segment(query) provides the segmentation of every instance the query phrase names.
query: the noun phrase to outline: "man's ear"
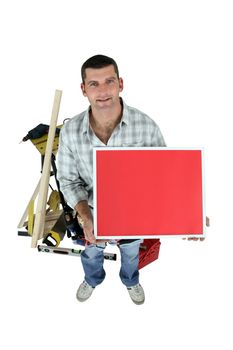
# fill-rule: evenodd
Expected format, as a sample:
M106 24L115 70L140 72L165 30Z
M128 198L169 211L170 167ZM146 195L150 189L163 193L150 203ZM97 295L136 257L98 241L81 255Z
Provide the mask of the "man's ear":
M82 91L82 92L85 97L87 96L86 93L85 88L85 84L83 83L82 82L80 86Z
M123 79L121 78L119 78L119 86L120 92L123 91L124 83L123 84Z

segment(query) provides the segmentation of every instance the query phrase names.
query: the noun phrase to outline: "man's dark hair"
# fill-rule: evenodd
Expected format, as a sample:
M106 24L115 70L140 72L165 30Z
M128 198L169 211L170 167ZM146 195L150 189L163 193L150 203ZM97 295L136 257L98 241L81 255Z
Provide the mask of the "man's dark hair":
M84 62L81 68L81 72L82 82L84 83L86 76L86 72L84 71L88 68L98 69L106 67L113 64L116 75L117 73L118 80L119 78L119 72L117 64L114 59L111 58L107 56L101 55L96 55L89 58L89 59Z

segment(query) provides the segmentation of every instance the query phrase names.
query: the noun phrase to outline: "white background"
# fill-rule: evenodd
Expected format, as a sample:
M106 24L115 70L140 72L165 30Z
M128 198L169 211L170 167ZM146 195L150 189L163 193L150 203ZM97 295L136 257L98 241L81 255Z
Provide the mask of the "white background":
M1 63L0 67L1 151L1 295L0 299L1 335L1 349L59 349L66 348L153 349L204 349L213 347L226 350L233 348L232 331L232 219L232 129L230 124L232 116L233 68L232 37L233 31L231 1L182 0L174 1L114 1L108 0L70 1L25 1L2 0L0 7ZM206 208L211 224L205 242L189 242L179 239L163 239L159 260L141 270L141 281L146 293L146 303L139 307L132 303L118 276L119 262L105 262L107 276L104 283L96 289L90 300L82 305L75 300L76 289L84 276L79 258L39 253L30 247L30 238L17 237L17 224L40 176L40 155L30 142L18 144L28 131L41 122L49 124L55 88L63 90L59 122L78 113L88 106L80 91L80 67L84 60L97 53L109 54L116 60L125 83L125 89L122 94L127 103L142 110L156 120L169 147L205 147Z

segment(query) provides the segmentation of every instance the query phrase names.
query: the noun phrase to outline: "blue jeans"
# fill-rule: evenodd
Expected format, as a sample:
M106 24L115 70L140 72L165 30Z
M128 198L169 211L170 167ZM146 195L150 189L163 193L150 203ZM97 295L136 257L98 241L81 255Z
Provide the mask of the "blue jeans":
M106 275L105 271L103 267L104 259L104 250L107 244L103 243L97 244L91 244L87 246L81 255L81 259L85 275L85 279L88 284L94 287L102 283ZM129 243L124 243L124 241L118 245L121 255L121 267L119 275L123 284L127 287L130 287L134 285L139 283L139 273L138 269L139 257L139 247L142 240L136 240Z

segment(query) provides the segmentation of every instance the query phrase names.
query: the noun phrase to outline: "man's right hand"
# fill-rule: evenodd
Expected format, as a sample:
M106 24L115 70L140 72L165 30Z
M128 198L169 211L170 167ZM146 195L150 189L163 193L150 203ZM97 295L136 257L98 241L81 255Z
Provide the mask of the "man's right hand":
M93 220L89 219L83 221L83 228L85 239L89 242L95 244L96 242L96 240L94 234Z
M92 214L89 206L87 201L85 200L81 201L75 206L76 213L77 212L80 217L82 221L82 225L84 233L85 238L88 242L92 243L96 243L96 240L94 236L94 231Z

